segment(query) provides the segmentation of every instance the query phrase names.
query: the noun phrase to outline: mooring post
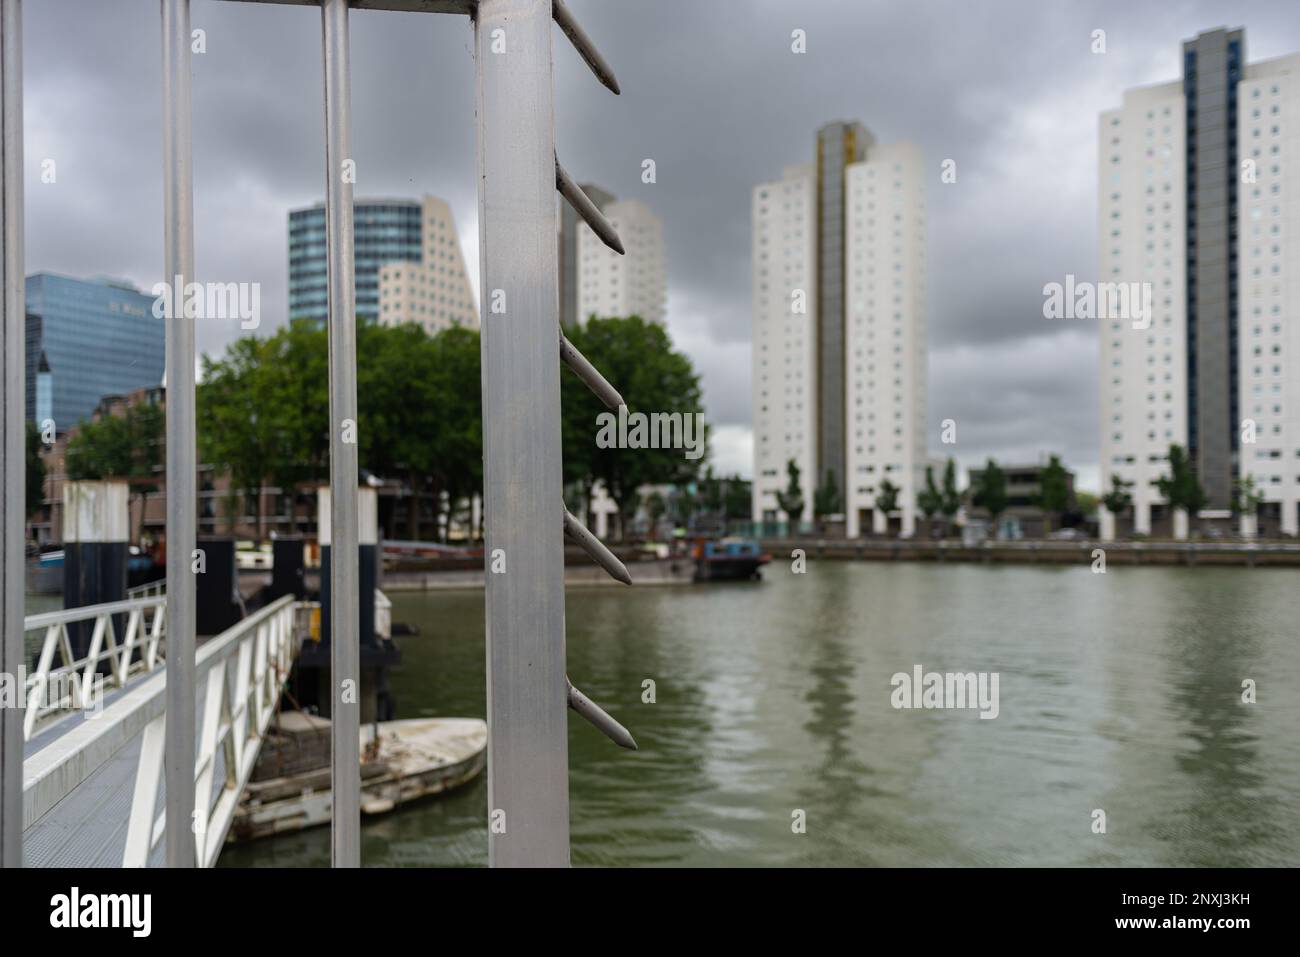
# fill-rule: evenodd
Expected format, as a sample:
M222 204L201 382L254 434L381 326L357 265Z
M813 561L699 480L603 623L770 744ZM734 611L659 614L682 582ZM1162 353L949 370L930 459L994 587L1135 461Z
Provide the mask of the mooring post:
M192 566L197 524L197 466L195 406L195 343L192 317L187 317L185 288L194 281L190 0L161 0L163 83L164 282L171 284L171 310L165 321L166 415L166 702L165 771L166 793L166 862L169 867L195 867L196 861L192 822L196 820L195 767L196 680L195 673L196 583Z
M328 363L330 434L330 496L332 548L330 582L332 758L332 862L334 867L360 867L360 802L359 683L358 444L353 224L353 183L355 178L350 135L350 87L348 6L346 0L321 0L325 97L326 199L328 279Z
M0 361L3 365L3 387L0 391L0 469L3 473L0 503L0 674L19 675L23 662L25 583L24 537L25 533L25 306L23 188L22 28L20 0L0 0L0 135L3 143L0 155L0 230L4 247L0 259L0 287L3 291L3 326ZM21 867L24 701L20 700L0 706L0 867Z
M481 287L487 670L489 859L492 866L567 866L569 862L569 818L564 612L559 364L557 360L558 284L557 218L552 65L552 0L482 0L477 7L475 43Z

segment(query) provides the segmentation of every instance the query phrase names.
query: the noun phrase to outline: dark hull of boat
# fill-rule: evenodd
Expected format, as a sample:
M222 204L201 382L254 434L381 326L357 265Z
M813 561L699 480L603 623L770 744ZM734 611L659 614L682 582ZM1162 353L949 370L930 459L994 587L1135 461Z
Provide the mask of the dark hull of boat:
M759 568L770 560L765 557L732 557L705 559L697 559L694 579L698 582L711 581L743 581L761 579Z

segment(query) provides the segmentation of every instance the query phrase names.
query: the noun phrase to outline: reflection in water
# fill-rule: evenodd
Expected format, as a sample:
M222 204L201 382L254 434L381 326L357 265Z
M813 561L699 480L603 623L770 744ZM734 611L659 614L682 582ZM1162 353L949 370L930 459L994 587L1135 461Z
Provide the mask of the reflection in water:
M1080 568L811 562L802 576L778 560L764 582L654 588L587 588L568 591L568 670L574 682L630 728L641 749L624 753L575 716L570 718L571 816L575 865L1294 865L1300 862L1300 713L1300 647L1293 624L1300 616L1291 570L1121 567L1099 576ZM392 676L400 716L484 714L482 593L394 595L394 619L419 625L421 636L402 640L404 663ZM363 861L377 866L486 864L486 787L483 779L460 791L364 824ZM975 711L895 710L890 706L890 676L919 664L927 670L1000 673L1001 714L981 721ZM320 866L329 863L328 831L319 829L226 850L226 865ZM1259 703L1241 704L1242 679L1257 681ZM1091 813L1100 807L1107 813L1107 834L1092 834ZM790 829L794 809L807 812L807 833ZM642 702L646 680L654 682L655 702Z
M1171 708L1178 716L1191 743L1176 756L1176 767L1186 778L1183 801L1164 829L1157 830L1179 864L1249 866L1267 854L1277 822L1273 819L1279 797L1268 793L1268 778L1260 764L1251 706L1241 702L1242 680L1253 676L1248 663L1259 659L1260 645L1253 613L1254 589L1225 587L1217 586L1186 594L1181 619L1165 631L1171 660L1184 663L1175 672L1170 693ZM1196 833L1200 839L1186 849L1177 848L1180 833ZM1213 826L1195 828L1197 822L1214 822Z
M870 863L858 856L869 848L869 842L861 841L862 834L851 833L854 806L860 803L863 790L869 787L873 771L857 757L854 747L856 689L870 687L879 676L860 677L855 669L851 642L871 639L872 618L854 623L853 596L835 577L817 574L806 585L821 620L816 630L796 638L805 646L802 662L807 668L811 685L804 698L812 708L803 726L812 749L821 756L808 779L804 812L814 811L810 827L830 830L839 854L850 853L850 859L824 863ZM821 842L804 841L798 864L818 865L816 849ZM814 564L814 573L823 569Z

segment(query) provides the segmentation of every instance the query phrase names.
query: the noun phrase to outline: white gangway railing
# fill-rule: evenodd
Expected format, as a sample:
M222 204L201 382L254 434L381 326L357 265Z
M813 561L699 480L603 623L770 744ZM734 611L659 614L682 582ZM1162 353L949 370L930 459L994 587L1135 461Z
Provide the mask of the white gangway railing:
M26 616L24 623L24 636L33 632L44 632L36 669L25 681L24 741L30 739L38 720L70 710L89 708L106 687L122 687L135 675L155 669L163 660L163 644L166 599L162 596L151 596ZM91 627L91 636L86 655L74 659L68 626L82 624ZM126 619L119 642L116 620ZM103 663L109 664L109 674L100 675Z
M624 565L562 507L559 363L563 362L613 410L624 405L622 397L561 334L558 313L557 189L609 248L624 252L616 231L555 158L552 22L610 92L620 92L614 74L561 0L255 0L320 7L324 83L329 334L330 476L334 557L332 570L332 863L340 867L360 866L359 706L343 689L359 679L357 445L347 438L357 423L351 110L348 18L350 9L467 14L474 24L483 360L484 500L487 554L510 555L510 575L488 575L486 597L489 723L489 813L509 815L509 833L489 831L489 860L497 866L567 866L569 859L567 710L571 706L619 742L631 747L631 735L568 683L565 659L563 535L573 539L618 580L631 583ZM19 629L23 599L24 323L21 0L0 1L0 347L0 672L16 669L23 656ZM194 322L175 308L165 321L168 380L166 417L168 692L172 700L166 793L173 821L195 804L188 772L195 740L195 582L190 570L197 526ZM190 1L162 0L164 275L175 297L194 280ZM0 708L0 866L20 866L19 782L23 781L24 821L28 805L19 714ZM208 860L213 838L173 827L166 854L170 867ZM138 702L128 717L149 724L163 713L162 698L138 705L143 690L131 687L107 711ZM106 735L101 722L86 722L71 734ZM508 300L511 312L490 312L486 303ZM199 654L199 668L211 666L212 643ZM142 683L162 689L161 674ZM161 750L161 731L146 742Z
M129 598L161 596L166 594L166 578L162 578L133 587L127 589L126 597Z
M196 679L203 693L201 728L194 769L195 799L192 817L180 823L195 836L195 865L209 868L215 863L297 652L295 613L301 605L287 594L201 646L196 655ZM23 827L30 827L133 740L142 735L122 866L145 866L166 833L168 822L156 805L163 766L167 697L167 673L161 669L125 690L93 720L85 720L26 759L23 795ZM222 777L216 779L220 753Z

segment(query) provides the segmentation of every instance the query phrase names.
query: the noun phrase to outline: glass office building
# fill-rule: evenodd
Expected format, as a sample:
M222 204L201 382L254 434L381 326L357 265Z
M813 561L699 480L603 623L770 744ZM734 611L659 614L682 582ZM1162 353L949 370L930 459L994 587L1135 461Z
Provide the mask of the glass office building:
M138 388L157 387L163 379L165 358L165 322L153 316L154 297L127 283L104 279L82 280L42 272L26 278L26 418L38 424L52 418L59 433L90 417L104 395L125 394Z
M418 201L400 200L354 200L355 305L358 318L374 320L379 317L379 269L382 264L398 261L421 262L422 208ZM328 290L325 206L321 203L289 212L289 318L308 318L324 323L328 313Z

